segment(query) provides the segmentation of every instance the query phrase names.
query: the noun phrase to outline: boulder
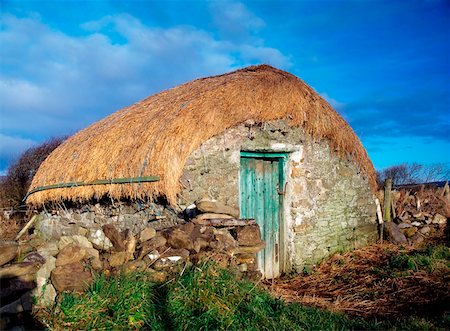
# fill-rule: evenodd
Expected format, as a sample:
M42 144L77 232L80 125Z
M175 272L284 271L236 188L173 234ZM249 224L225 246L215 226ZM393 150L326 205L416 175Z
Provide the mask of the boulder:
M47 242L37 248L37 252L45 258L47 259L49 257L54 257L58 254L59 250L58 247L58 243L53 241L48 241L50 242Z
M81 292L87 288L92 282L93 278L90 270L81 263L77 262L57 267L52 271L51 276L51 280L53 285L58 292L69 291Z
M193 245L194 250L198 253L202 250L209 247L210 245L210 241L202 237L199 237L194 240Z
M223 250L228 253L233 254L235 253L238 246L238 244L236 240L232 237L228 230L224 229L214 229L214 234L216 239L221 245L222 250Z
M194 230L197 226L193 223L191 222L187 222L187 223L180 225L179 228L190 236L193 234Z
M78 262L82 260L86 257L86 249L78 246L75 246L74 244L70 244L61 249L57 257L56 262L56 267L61 266L69 264Z
M94 248L105 251L110 249L114 246L113 245L110 240L105 234L102 229L91 229L88 234L87 239L93 244Z
M21 263L15 264L4 267L0 269L0 279L17 277L27 275L34 275L41 265L40 263L32 262L23 262Z
M24 256L22 263L23 262L28 263L35 263L39 265L41 265L45 263L46 261L46 259L41 255L37 252L31 252Z
M253 226L239 227L236 230L236 235L238 243L241 246L251 246L258 245L261 241L260 230L258 225L251 225Z
M61 250L66 246L70 244L81 247L86 248L93 248L93 246L91 242L85 237L80 235L75 235L73 236L62 236L59 241L58 246L59 250Z
M86 252L85 259L88 260L93 269L97 270L101 270L102 268L102 263L100 259L99 251L94 248L86 248Z
M117 229L116 229L114 225L110 224L107 224L102 227L104 233L109 239L113 245L114 249L119 252L124 251L126 251L126 245L124 239Z
M139 240L141 243L151 239L155 237L156 235L156 230L153 228L146 228L140 232Z
M24 294L18 299L15 301L0 308L0 315L5 314L14 314L21 313L25 311L31 311L32 309L32 292L30 291Z
M40 278L39 277L46 279L50 278L51 273L56 266L56 258L51 256L47 258L46 261L39 269L36 273L36 278Z
M4 265L12 260L17 256L19 247L17 243L15 242L1 242L0 245L0 266Z
M126 229L122 236L124 239L125 237L124 241L126 249L126 251L131 258L133 256L136 249L136 245L137 243L136 239L132 233L131 231L127 230Z
M50 281L51 272L55 269L56 265L56 257L49 256L46 261L44 265L37 271L36 276L36 287L33 291L33 294L36 300L36 305L39 307L48 307L53 305L55 301L56 295L56 291Z
M432 220L432 223L434 224L443 225L441 224L446 224L447 220L447 218L446 217L442 215L437 213L438 214L435 214Z
M40 277L36 278L37 287L33 291L33 296L35 300L36 307L50 307L54 305L57 294L55 289L53 285L48 281L50 280Z
M401 229L393 222L388 222L384 223L384 228L387 239L391 242L395 244L407 244L407 240Z
M266 242L262 241L258 244L253 246L239 246L237 249L236 253L239 254L251 254L256 253L260 251L265 248L265 243ZM406 238L405 239L406 241Z
M178 228L175 228L169 236L167 242L168 245L174 248L181 248L189 250L193 250L194 246L192 241L187 233L182 230Z
M431 230L430 226L427 225L423 227L418 231L422 234L426 234L430 232Z
M418 232L416 232L410 239L410 240L413 245L417 245L423 242L424 240L423 235Z
M117 267L121 266L130 260L130 256L127 251L123 251L121 252L117 252L111 253L111 254L108 259L110 267Z
M227 214L237 218L239 217L239 209L223 204L215 200L206 199L202 199L196 202L196 206L198 210L204 213L208 213Z
M34 273L30 279L23 279L23 277L18 277L6 279L1 279L0 302L0 306L5 304L6 302L10 302L15 300L22 294L26 292L35 288L36 286Z
M167 241L164 237L158 234L157 236L141 244L140 248L137 255L138 259L141 259L150 252L151 252L160 247L165 245Z
M409 238L413 237L414 235L417 231L417 227L409 227L411 228L406 228L402 230L406 237Z

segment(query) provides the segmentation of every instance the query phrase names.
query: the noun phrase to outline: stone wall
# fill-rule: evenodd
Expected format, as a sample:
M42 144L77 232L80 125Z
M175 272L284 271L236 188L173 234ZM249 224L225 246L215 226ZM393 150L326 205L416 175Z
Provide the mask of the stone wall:
M248 121L242 125L228 129L222 134L208 140L195 151L188 160L181 180L182 190L179 200L179 207L183 209L198 199L204 197L217 200L231 206L239 208L239 185L240 151L288 152L289 157L286 167L286 191L284 205L284 236L287 240L286 252L288 264L287 270L295 270L299 272L311 266L334 252L359 247L375 240L377 236L374 198L367 180L352 161L338 157L330 148L326 141L315 141L300 128L289 128L283 120L260 124Z
M145 202L126 202L108 201L108 203L97 203L93 205L86 204L81 207L70 207L60 204L51 209L47 208L40 213L41 217L35 228L36 234L45 239L53 238L58 240L61 236L80 235L85 235L91 232L94 232L106 224L113 224L121 231L126 230L130 230L133 234L137 234L144 229L148 227L152 227L156 230L167 228L184 222L175 210L161 204Z

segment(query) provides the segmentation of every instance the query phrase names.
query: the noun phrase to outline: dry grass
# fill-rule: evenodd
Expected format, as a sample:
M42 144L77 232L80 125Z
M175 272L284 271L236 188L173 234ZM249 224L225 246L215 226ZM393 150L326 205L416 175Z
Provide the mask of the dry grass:
M343 254L336 254L330 259L322 263L311 275L302 275L291 279L279 280L269 285L273 293L285 300L291 302L296 302L337 312L343 312L350 315L368 318L405 317L409 314L431 316L449 307L450 301L450 264L448 247L439 246L433 251L417 251L389 244L376 244L356 251Z
M17 217L7 218L1 214L0 215L0 239L3 240L11 240L15 238L15 237L22 228L24 224L24 222L21 218Z
M63 182L143 176L159 176L161 180L155 183L105 185L48 190L31 195L26 202L33 204L41 204L48 201L63 200L81 201L106 195L115 198L136 198L164 196L173 204L179 189L179 179L188 156L205 141L229 128L251 119L260 122L284 119L292 126L301 127L317 139L327 139L335 150L344 157L353 157L375 190L376 185L374 168L357 136L342 117L314 91L297 77L266 65L245 68L228 74L195 80L152 96L133 105L116 112L74 135L53 152L41 166L32 183L31 188Z

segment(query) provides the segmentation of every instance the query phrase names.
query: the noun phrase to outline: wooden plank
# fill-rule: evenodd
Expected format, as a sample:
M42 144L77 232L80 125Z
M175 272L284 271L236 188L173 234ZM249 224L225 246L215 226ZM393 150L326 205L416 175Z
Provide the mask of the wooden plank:
M215 218L213 219L194 219L192 222L199 225L212 226L220 227L233 226L240 226L255 225L257 220L253 219L239 219L219 218Z
M255 218L260 228L262 240L266 242L266 231L267 229L264 222L264 216L263 181L263 174L264 168L262 159L254 159L255 169L255 194L254 198ZM257 253L258 265L264 278L265 272L265 254L266 250Z
M284 212L284 195L278 195L278 191L277 193L279 210L278 211L279 230L278 228L279 236L279 247L278 251L279 257L279 264L278 269L279 273L286 272L286 252L287 246L285 243L285 235ZM287 158L280 158L278 164L278 170L279 178L278 176L279 187L282 188L283 194L286 193L285 176L285 162Z

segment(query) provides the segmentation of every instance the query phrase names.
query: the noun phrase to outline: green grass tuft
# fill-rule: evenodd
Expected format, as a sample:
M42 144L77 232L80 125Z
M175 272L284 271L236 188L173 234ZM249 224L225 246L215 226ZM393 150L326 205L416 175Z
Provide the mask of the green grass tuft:
M153 292L155 284L146 281L145 275L141 273L131 273L112 277L106 277L102 275L96 278L94 282L87 291L80 295L68 293L62 294L60 301L50 316L55 316L50 321L46 321L48 326L53 329L62 329L91 330L95 329L110 330L131 330L140 329L145 326L149 326L153 329L163 329L162 324L155 309Z
M170 289L167 302L167 308L173 322L173 328L179 330L293 330L316 329L338 330L359 329L373 329L375 324L370 324L358 319L351 320L343 315L306 307L299 304L286 304L280 300L274 298L253 283L246 281L237 281L229 271L217 268L212 263L206 263L198 267L194 267L187 271Z
M391 256L388 266L396 271L416 271L423 270L429 273L438 273L450 271L450 248L444 245L428 245L424 249L416 251L399 253L399 254Z

